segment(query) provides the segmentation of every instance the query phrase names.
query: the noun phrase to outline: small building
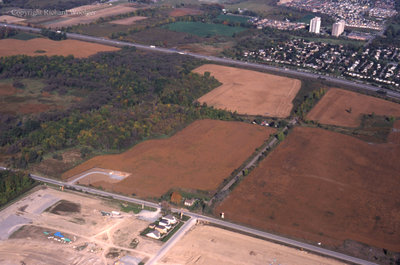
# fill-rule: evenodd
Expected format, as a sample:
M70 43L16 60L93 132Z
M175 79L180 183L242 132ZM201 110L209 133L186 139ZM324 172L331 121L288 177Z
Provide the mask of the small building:
M161 237L161 236L160 232L156 230L153 230L146 234L147 238L148 237L156 239L160 239Z
M170 224L175 224L177 222L177 218L176 220L175 216L168 214L170 215L167 215L161 218L167 220L170 222Z
M168 229L164 226L158 225L155 227L155 231L156 230L162 234L164 234L168 232Z
M187 199L184 201L184 205L189 207L193 206L196 201L197 200L193 198L191 199Z

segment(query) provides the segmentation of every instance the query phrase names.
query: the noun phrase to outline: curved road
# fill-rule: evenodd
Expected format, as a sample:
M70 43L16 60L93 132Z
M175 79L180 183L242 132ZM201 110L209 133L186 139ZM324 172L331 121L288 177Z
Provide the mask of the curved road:
M202 220L207 222L252 235L276 242L282 244L305 250L329 257L356 264L369 265L376 264L371 262L329 250L316 246L280 236L251 228L203 215L184 211L184 214L193 218L194 219ZM43 182L66 187L97 195L108 197L123 201L131 202L159 209L160 205L155 203L133 198L100 190L68 183L31 174L31 178ZM175 212L181 212L181 209L171 209Z
M139 49L150 51L155 51L172 54L183 54L203 60L207 60L220 63L263 70L280 74L285 74L302 78L319 79L327 81L333 84L348 86L368 91L377 92L375 91L381 90L386 91L388 97L400 99L400 92L396 92L391 90L378 87L360 82L355 82L340 78L323 75L302 71L295 70L267 65L236 60L226 58L222 58L214 56L208 56L200 54L182 51L174 49L164 48L157 47L122 41L108 39L73 33L66 33L68 38L99 43L106 45L124 47L124 46L131 47L135 47ZM5 23L0 23L0 26L8 27L19 30L40 33L41 29L31 27L16 25Z

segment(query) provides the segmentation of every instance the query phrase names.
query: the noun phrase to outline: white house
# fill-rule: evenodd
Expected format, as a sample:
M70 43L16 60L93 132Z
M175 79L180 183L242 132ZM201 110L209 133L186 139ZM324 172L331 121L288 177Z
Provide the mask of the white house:
M177 220L174 216L170 215L165 215L167 216L162 217L162 219L168 220L170 224L174 224L178 221Z
M161 235L159 231L155 230L152 230L152 231L146 234L146 236L152 238L156 239L160 239Z

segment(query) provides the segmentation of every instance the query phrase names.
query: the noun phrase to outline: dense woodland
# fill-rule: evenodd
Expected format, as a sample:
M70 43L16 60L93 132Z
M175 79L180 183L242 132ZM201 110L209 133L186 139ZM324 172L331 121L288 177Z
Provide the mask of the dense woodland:
M7 170L0 170L0 206L2 206L11 200L15 198L29 189L35 184L34 180L30 178L28 174L23 172L15 172Z
M221 84L207 73L203 76L190 72L202 62L183 56L141 52L131 48L125 48L118 52L98 54L87 59L57 56L52 57L40 56L35 57L19 56L0 58L0 78L39 78L46 81L47 85L43 90L52 93L75 95L83 99L66 109L46 112L28 117L5 114L0 115L0 144L7 153L13 155L11 163L14 167L26 168L28 164L40 161L44 154L67 148L79 146L85 155L92 150L99 152L114 150L121 151L144 139L157 136L168 135L197 119L206 118L229 120L239 119L236 115L226 111L218 110L194 103L195 99Z

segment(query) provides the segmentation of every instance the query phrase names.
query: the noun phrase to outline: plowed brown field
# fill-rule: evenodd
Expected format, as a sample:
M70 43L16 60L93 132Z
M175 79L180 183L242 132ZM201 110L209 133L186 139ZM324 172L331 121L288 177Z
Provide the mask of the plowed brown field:
M327 124L350 127L357 127L360 125L362 114L370 114L374 112L377 115L383 115L400 117L400 104L398 104L381 99L353 92L335 88L330 88L326 94L310 112L307 116L307 120L316 120L323 124Z
M91 184L127 194L135 194L142 197L159 197L170 189L175 188L210 190L215 190L221 182L231 174L233 170L239 166L276 130L239 122L228 122L212 120L198 120L168 139L146 141L121 154L100 156L96 157L65 173L62 177L65 179L95 167L132 173L129 177L114 185L104 181L97 182L92 179Z
M205 95L199 98L198 101L219 109L226 109L232 111L236 111L240 114L259 115L274 117L288 117L293 107L292 102L301 87L301 81L296 79L288 78L254 71L231 67L222 66L218 65L206 64L192 71L201 74L208 72L223 84Z
M400 183L400 143L395 141L399 139L399 130L394 131L389 143L372 145L352 137L321 129L297 127L278 148L265 159L216 209L216 213L225 212L225 218L259 228L315 242L322 242L323 245L340 246L344 240L349 239L394 251L400 251L400 195L399 191Z
M147 17L141 16L132 16L134 17L130 17L117 20L111 21L109 22L113 24L124 25L132 25L136 23L138 21L142 20L147 19Z
M9 56L23 54L31 56L36 56L45 55L50 56L57 55L61 55L65 56L72 55L75 57L80 58L87 57L96 53L106 51L116 51L120 49L104 45L74 40L53 41L53 40L42 38L36 38L30 40L4 39L0 40L0 57L5 56ZM40 50L40 51L46 51L40 53L34 52Z
M73 11L79 14L78 15L74 14L62 16L60 20L54 21L56 22L46 24L47 27L52 28L59 28L66 27L74 25L83 24L87 24L102 18L114 16L121 14L133 12L138 9L132 7L128 4L124 5L118 5L110 7L108 6L105 8L101 8L97 10L93 11L89 9L84 8L81 10ZM85 10L92 13L86 14L84 12Z

